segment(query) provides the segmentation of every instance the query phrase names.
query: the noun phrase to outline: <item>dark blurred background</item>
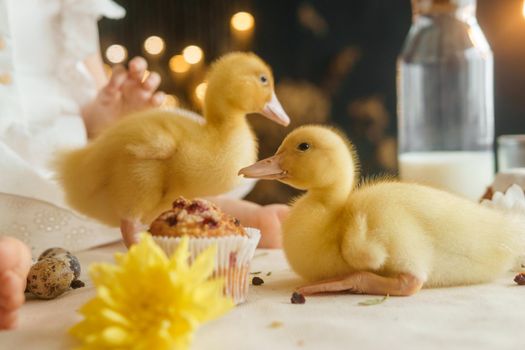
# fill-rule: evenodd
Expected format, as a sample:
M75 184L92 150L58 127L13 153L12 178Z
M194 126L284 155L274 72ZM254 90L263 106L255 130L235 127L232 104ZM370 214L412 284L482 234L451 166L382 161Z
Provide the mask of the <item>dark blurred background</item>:
M111 63L105 52L112 45L122 45L127 51L124 61L136 55L142 55L148 59L151 69L160 73L164 79L160 88L170 94L167 103L199 111L203 80L207 65L220 55L233 50L252 50L265 59L273 68L277 83L277 95L294 122L287 130L254 116L249 118L261 140L261 158L273 154L285 134L294 127L306 123L329 123L342 128L356 145L361 160L364 176L397 172L396 145L396 61L411 23L411 0L348 0L344 1L302 0L271 1L265 0L118 0L128 13L123 20L100 20L101 48L109 67ZM494 52L495 62L495 101L496 135L525 133L525 23L524 0L478 0L477 18ZM262 203L278 201L286 202L294 192L272 182L260 182L249 198ZM186 61L181 54L190 45L198 46L203 54L202 59L191 65L186 62L199 59L199 50L194 48L186 52ZM113 47L113 61L119 61L119 47ZM155 37L145 46L145 40L151 36L161 37L163 44ZM232 18L237 12L247 12L236 17Z

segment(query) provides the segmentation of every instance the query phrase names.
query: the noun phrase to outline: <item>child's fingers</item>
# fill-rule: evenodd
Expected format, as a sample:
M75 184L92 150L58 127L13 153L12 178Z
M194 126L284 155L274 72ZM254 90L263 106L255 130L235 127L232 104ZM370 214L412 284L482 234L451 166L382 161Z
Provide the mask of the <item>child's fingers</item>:
M129 72L131 77L136 80L141 81L147 68L147 62L143 57L137 56L132 59L129 63Z
M28 247L20 241L10 237L4 236L0 236L0 276L5 271L11 270L25 279L29 270L31 263L31 254Z
M280 222L284 221L284 220L288 215L290 211L290 207L286 205L282 204L270 204L272 205L268 205L264 206L267 208L271 208L271 210L273 210Z
M151 98L151 92L148 91L142 88L142 85L134 80L128 80L123 86L121 90L123 100L128 106L128 108L134 108L139 107L143 105Z
M154 94L153 95L150 100L150 104L154 107L157 107L161 105L164 101L165 97L165 93L161 91L159 91Z
M16 328L17 323L18 319L18 315L16 311L11 311L7 312L3 310L0 309L0 330L3 330Z
M152 72L148 77L142 84L138 84L134 81L130 81L124 85L122 91L126 100L138 107L146 107L150 105L156 106L163 102L164 94L155 95L154 93L160 84L161 80L159 73ZM158 100L161 103L157 103Z
M128 75L126 69L122 65L118 65L113 68L111 77L108 83L104 88L104 92L111 95L117 93L120 89L126 80Z
M19 261L18 252L19 248L18 247L18 241L10 237L2 236L4 237L0 237L0 272L13 269L17 265Z
M146 90L147 90L151 92L155 91L159 86L161 82L161 78L159 74L155 72L151 72L153 73L150 73L146 80L142 83L142 87Z
M25 278L23 279L12 271L9 270L0 275L0 308L4 311L9 311L18 309L24 303L25 299L24 293L25 285Z

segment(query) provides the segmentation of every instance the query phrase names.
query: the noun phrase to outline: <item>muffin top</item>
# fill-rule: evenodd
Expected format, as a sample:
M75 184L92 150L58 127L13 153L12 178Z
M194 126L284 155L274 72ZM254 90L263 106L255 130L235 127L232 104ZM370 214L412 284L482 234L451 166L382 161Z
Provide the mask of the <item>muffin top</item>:
M163 213L150 224L149 232L155 236L180 237L186 235L193 237L216 237L236 235L247 236L246 232L237 219L223 212L213 203L203 199L188 200L182 197L180 197L173 202L173 208Z

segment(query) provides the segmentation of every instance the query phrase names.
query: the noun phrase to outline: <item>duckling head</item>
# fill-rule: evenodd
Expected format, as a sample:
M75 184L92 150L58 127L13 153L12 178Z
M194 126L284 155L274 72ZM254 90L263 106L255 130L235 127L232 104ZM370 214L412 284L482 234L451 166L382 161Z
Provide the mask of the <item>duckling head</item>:
M207 78L208 83L204 100L204 115L209 122L224 122L229 118L241 118L250 113L259 113L273 121L284 126L288 125L290 120L281 105L274 92L274 79L270 67L255 54L244 52L234 52L225 55L220 58L212 65Z
M343 134L335 129L323 126L308 125L296 129L287 136L278 149L275 155L240 170L239 174L249 178L270 179L275 179L301 190L324 189L351 190L358 175L358 169L357 160L353 147Z

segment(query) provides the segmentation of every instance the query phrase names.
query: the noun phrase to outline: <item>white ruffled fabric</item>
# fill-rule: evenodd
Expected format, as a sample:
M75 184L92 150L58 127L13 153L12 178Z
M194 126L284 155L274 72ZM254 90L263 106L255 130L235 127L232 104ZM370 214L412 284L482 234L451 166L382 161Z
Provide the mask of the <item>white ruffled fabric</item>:
M82 62L85 58L100 51L98 39L99 37L97 23L101 17L105 17L113 19L119 19L125 17L125 10L114 2L109 0L61 0L61 4L62 8L59 17L58 36L63 39L63 52L59 66L59 77L63 84L76 102L76 106L81 106L93 99L96 92L94 83L86 68Z
M62 191L52 178L51 161L59 150L84 146L87 141L85 129L79 108L96 94L96 87L83 62L88 56L99 53L99 42L97 22L102 16L117 18L123 17L126 11L110 0L0 0L0 37L6 44L0 52L0 73L12 76L11 84L0 84L0 235L14 236L28 244L36 255L50 246L60 246L73 251L81 250L120 239L119 229L112 229L77 215L66 207Z
M52 204L52 203L22 196L0 193L0 221L3 225L0 229L0 235L5 234L16 238L24 242L31 248L33 257L37 257L47 248L59 246L74 252L120 240L120 230L102 225L74 213L67 209Z

